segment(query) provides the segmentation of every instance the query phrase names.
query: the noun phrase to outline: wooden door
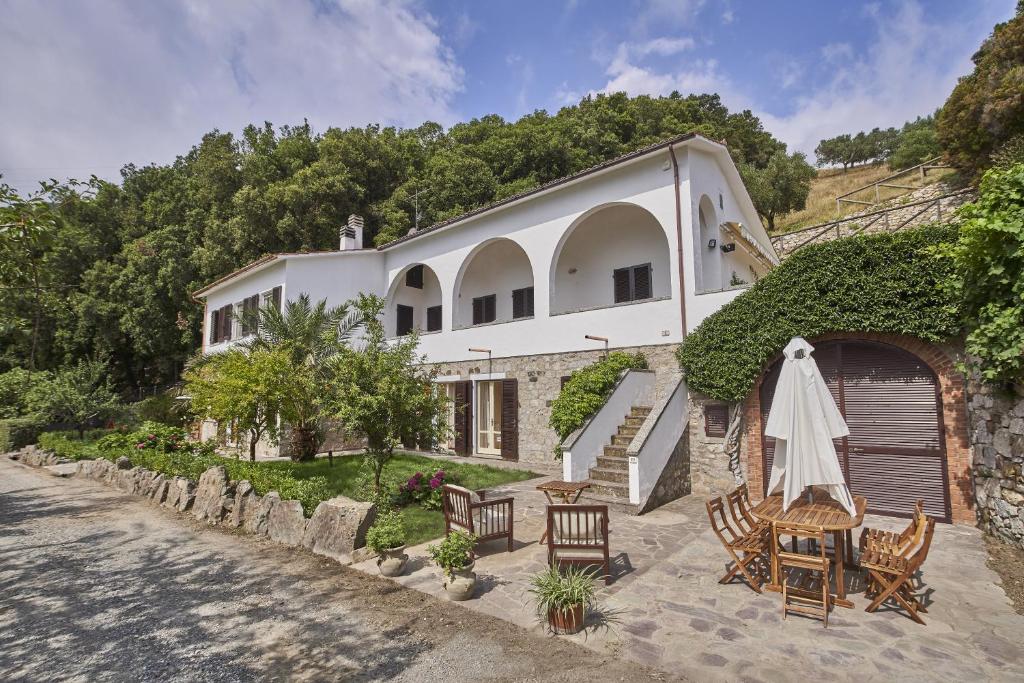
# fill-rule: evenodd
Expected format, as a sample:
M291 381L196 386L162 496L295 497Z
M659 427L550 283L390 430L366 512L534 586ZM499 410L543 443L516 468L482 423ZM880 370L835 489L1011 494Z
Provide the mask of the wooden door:
M926 513L947 523L951 516L940 392L937 379L925 363L915 356L897 347L865 341L822 342L813 354L850 430L850 436L836 442L840 462L852 493L867 497L869 512L897 516L910 516L915 500L924 499ZM767 418L782 361L771 368L761 388L762 429ZM766 488L774 450L774 438L763 437Z

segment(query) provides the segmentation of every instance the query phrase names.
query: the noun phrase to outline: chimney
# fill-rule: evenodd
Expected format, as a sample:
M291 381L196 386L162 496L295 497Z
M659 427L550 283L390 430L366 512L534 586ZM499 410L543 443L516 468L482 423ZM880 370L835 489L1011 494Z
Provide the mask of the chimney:
M347 224L339 231L340 235L340 250L344 251L349 250L357 250L363 248L363 217L351 213L348 218Z

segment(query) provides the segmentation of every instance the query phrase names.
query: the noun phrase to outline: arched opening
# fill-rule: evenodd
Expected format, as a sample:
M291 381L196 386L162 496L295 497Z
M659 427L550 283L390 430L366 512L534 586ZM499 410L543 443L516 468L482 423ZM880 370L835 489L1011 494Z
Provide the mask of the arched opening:
M622 304L637 303L671 296L670 255L668 238L661 225L653 215L643 208L629 204L614 204L596 210L568 229L554 257L551 276L551 313L557 314Z
M704 291L712 291L722 289L725 285L722 274L722 258L721 241L717 218L713 203L707 195L702 195L698 207L698 234L695 247L696 269L700 276L700 289Z
M458 328L530 318L534 316L533 273L528 256L518 244L506 238L499 238L478 246L464 261L454 289L454 327Z
M415 330L422 333L442 331L442 294L438 277L432 269L422 264L413 264L402 270L391 284L386 302L385 319L385 332L390 337L402 336Z
M858 339L816 341L813 356L850 430L850 436L834 441L846 480L852 493L867 497L869 513L909 517L916 500L924 500L926 513L944 521L951 521L951 504L948 457L944 424L944 410L939 378L924 360L909 351L890 344ZM759 390L762 449L761 476L766 487L774 454L774 439L763 434L781 368L781 360L777 360L768 370Z

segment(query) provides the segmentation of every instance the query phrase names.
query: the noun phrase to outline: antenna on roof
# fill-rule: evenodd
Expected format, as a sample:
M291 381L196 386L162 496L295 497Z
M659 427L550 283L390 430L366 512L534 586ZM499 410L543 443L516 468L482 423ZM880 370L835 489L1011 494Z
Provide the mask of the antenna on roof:
M417 192L412 195L414 202L414 231L419 231L419 222L420 218L419 203L418 199L420 195L425 193L429 190L424 189Z

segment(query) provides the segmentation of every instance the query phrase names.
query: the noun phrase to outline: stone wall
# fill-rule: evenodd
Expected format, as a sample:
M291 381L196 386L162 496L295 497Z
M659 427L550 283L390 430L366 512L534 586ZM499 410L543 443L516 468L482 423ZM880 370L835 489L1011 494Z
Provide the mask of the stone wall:
M937 221L947 221L951 219L956 208L976 198L976 193L972 190L957 191L942 183L936 183L919 189L866 211L852 214L834 222L811 227L772 237L772 241L780 257L784 258L810 240L811 244L829 241L857 234L873 234L918 226ZM939 198L938 206L927 204ZM812 240L820 232L820 236Z
M651 494L640 512L647 512L678 498L690 494L692 489L689 429L683 433L676 447L665 466Z
M726 439L722 437L711 437L706 435L704 409L708 403L721 403L699 394L691 393L689 397L689 419L690 463L693 492L707 495L720 494L734 489L737 484L735 476L729 467L729 456L726 451Z
M555 431L548 425L552 401L560 394L561 378L600 359L604 354L603 348L590 351L498 358L456 362L436 365L440 376L456 375L466 380L477 374L504 373L506 378L518 379L519 417L519 462L550 464L556 462L553 451L558 440ZM642 352L646 357L651 369L656 372L656 398L669 391L672 375L679 369L675 354L678 344L663 345L611 349L631 353Z
M968 408L973 454L973 469L979 526L991 533L1024 548L1024 387L1001 388L982 383L975 374L968 380Z

